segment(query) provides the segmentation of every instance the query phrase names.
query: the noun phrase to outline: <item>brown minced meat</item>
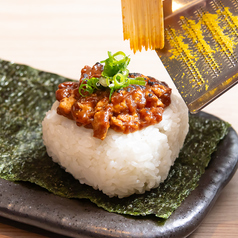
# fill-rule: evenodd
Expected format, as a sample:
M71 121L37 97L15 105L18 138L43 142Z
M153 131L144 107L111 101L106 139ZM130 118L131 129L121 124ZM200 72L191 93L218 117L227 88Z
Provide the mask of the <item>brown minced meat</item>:
M85 66L81 71L81 77L79 82L66 82L59 85L56 94L56 98L60 103L57 109L57 113L75 121L78 126L82 126L93 129L93 136L102 140L106 137L109 127L117 132L130 133L140 130L150 125L156 124L162 120L162 115L165 107L169 105L171 101L170 97L171 93L171 88L168 87L166 83L158 81L154 78L135 73L129 75L129 77L134 78L139 76L145 78L146 82L146 86L134 85L130 85L114 92L109 101L110 89L99 90L89 96L83 97L79 92L79 86L83 79L94 77L100 78L103 70L103 65L97 62L93 67Z

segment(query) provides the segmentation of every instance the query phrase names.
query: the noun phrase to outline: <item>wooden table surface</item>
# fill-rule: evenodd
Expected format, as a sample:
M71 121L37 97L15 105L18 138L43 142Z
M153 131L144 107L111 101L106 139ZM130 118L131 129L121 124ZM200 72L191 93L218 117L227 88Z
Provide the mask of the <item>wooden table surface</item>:
M27 64L40 69L52 72L76 79L79 78L81 68L86 64L92 65L97 61L107 58L107 51L115 52L121 50L125 52L131 56L130 71L137 72L154 76L159 79L165 81L176 91L171 80L159 59L154 51L145 51L134 54L129 50L129 42L123 40L120 0L43 0L0 0L0 58L13 61L19 63ZM191 238L206 237L237 237L238 231L238 174L237 172L228 185L225 187L212 210L203 221L199 228L190 236ZM238 86L235 86L203 110L217 116L231 123L234 129L238 132L238 112L237 108L238 94ZM29 237L33 238L54 237L61 237L40 229L19 223L0 217L0 238L6 238Z

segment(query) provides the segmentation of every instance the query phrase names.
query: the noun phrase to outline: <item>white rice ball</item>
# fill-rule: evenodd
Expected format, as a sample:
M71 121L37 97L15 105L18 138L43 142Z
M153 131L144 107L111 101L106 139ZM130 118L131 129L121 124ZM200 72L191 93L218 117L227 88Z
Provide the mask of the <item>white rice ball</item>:
M51 109L46 115L42 123L43 129L43 140L49 154L52 158L54 162L58 163L82 183L92 186L94 189L98 189L109 196L117 196L121 198L137 193L142 193L156 187L165 180L172 165L178 155L188 131L188 111L186 106L181 97L175 95L171 95L172 102L164 111L162 121L156 125L152 125L142 130L127 134L119 133L109 128L106 138L103 141L93 137L93 130L82 127L78 127L75 122L57 114L56 110L59 104L56 100Z

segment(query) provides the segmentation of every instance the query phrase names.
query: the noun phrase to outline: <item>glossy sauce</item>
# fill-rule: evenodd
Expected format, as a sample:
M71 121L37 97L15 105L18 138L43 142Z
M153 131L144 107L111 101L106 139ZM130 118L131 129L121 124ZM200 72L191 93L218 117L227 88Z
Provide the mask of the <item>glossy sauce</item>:
M128 74L132 78L140 76L145 78L146 82L146 86L130 85L115 92L113 94L110 102L109 99L110 90L99 90L92 94L86 97L81 96L78 91L80 83L86 78L96 77L100 77L104 67L98 63L92 67L86 66L81 71L81 77L79 82L66 82L59 85L56 94L56 98L60 103L57 109L57 113L70 119L75 120L77 125L93 129L93 136L102 140L106 137L109 127L118 132L131 133L157 123L161 121L164 110L170 103L171 88L168 87L165 83L157 81L156 79L139 74Z

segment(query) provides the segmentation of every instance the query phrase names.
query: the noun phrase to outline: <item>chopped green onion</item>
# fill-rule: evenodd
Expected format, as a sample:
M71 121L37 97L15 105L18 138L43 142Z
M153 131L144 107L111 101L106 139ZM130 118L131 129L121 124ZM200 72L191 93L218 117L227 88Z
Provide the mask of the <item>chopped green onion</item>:
M115 89L120 89L121 87L125 87L126 82L126 78L123 74L119 73L117 73L117 74L113 76L113 81Z
M104 69L102 75L102 76L107 77L113 77L115 74L120 73L121 73L126 70L128 65L130 61L130 57L126 56L124 52L120 51L112 55L110 51L109 50L108 55L109 56L106 60L99 62L101 63L105 63ZM127 71L128 73L130 72L128 71Z
M136 78L129 78L129 84L133 84L140 85L144 86L146 83L144 78L142 77L138 77Z
M122 88L126 87L131 84L141 85L145 85L146 83L144 78L142 77L132 78L128 78L129 72L127 68L128 64L129 64L130 60L129 56L126 56L124 52L120 51L112 55L111 52L107 52L109 57L105 60L100 62L101 63L105 63L103 72L102 73L102 77L98 78L84 79L81 83L79 87L79 91L80 95L84 97L91 94L101 86L105 88L110 88L110 92L109 99L111 99L111 97L114 91Z
M98 87L101 85L97 83L99 83L99 79L94 77L90 79L83 79L83 80L79 86L79 91L80 95L84 97L89 95L93 93L96 90L98 90Z

